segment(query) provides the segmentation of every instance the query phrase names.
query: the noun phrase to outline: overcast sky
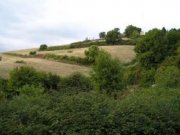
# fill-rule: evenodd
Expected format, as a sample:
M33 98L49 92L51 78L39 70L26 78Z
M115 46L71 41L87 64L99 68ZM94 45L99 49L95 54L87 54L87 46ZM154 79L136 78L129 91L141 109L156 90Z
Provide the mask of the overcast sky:
M166 27L167 29L172 28L180 28L180 0L0 0L0 51L15 50L19 49L37 47L43 43L50 45L69 43L74 41L83 40L87 37L94 38L98 37L98 33L101 31L107 31L115 27L119 27L121 32L123 32L126 26L130 24L140 27L145 31L146 31L155 27L159 28Z

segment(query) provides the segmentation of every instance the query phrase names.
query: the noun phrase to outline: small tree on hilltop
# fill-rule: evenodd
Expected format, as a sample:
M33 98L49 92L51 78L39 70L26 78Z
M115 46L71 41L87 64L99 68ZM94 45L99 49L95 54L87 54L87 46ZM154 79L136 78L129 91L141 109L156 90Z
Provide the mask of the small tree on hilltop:
M100 32L99 35L100 40L101 39L105 39L106 35L106 33L104 32Z
M123 76L123 70L119 61L115 59L111 59L113 58L107 53L103 51L100 51L96 59L95 64L93 67L93 70L91 75L92 81L93 79L95 89L99 91L104 92L108 94L110 94L115 91L123 89L124 85Z
M39 50L42 51L46 50L48 47L46 44L42 44L42 46L41 44Z
M106 43L109 44L115 45L120 43L121 41L121 35L119 31L119 28L114 28L114 29L108 32L107 33L106 37L105 40L106 38Z
M141 30L142 29L135 26L131 25L130 25L126 27L125 32L124 32L127 37L132 37L136 36L136 37L140 35Z

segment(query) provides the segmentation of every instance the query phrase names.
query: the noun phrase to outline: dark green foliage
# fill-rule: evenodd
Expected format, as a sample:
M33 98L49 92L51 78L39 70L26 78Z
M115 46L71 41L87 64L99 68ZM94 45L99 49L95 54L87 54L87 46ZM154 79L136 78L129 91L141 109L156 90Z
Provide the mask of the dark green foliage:
M70 45L60 45L62 46L58 45L60 46L49 46L46 50L46 51L50 51L59 50L70 49Z
M28 67L18 67L16 68L10 72L10 75L9 82L8 82L11 89L15 89L13 90L20 88L25 85L38 85L40 84L42 79L40 75L34 68Z
M140 85L146 87L152 86L155 82L155 79L154 78L156 70L154 69L150 69L148 70L142 70L141 74Z
M30 85L32 86L28 85L24 85L24 86L18 89L17 91L18 91L20 95L34 96L38 96L41 95L44 91L44 89L40 86Z
M139 28L135 26L131 25L130 25L126 27L125 32L124 32L127 37L132 38L136 38L140 36L141 28Z
M180 68L180 55L174 56L176 55L168 57L161 63L160 67L161 66L175 66L179 68Z
M117 59L112 59L112 57L107 53L103 51L100 51L96 59L95 65L93 67L93 71L91 75L92 79L94 83L95 88L100 91L103 92L110 94L117 90L119 90L123 89L124 85L123 75L123 71L122 67L120 63Z
M8 86L7 85L8 81L7 80L0 77L0 91L6 91Z
M180 103L179 105L180 101L179 95L180 97L180 93L179 89L159 89L155 88L157 89L145 89L137 92L130 95L124 100L120 102L119 106L113 115L114 117L114 123L119 130L121 135L175 135L179 135L180 131L179 129L180 123L180 109L179 111Z
M88 62L86 58L83 58L74 56L60 55L51 54L47 54L43 57L46 59L50 59L55 60L60 62L64 62L74 64L87 65L92 64Z
M116 45L120 44L122 39L121 40L121 35L119 31L119 28L116 28L112 30L107 32L106 38L105 39L107 44Z
M47 50L48 46L45 44L41 44L43 45L40 45L39 51L43 51Z
M31 51L30 50L29 55L36 55L37 52L35 51Z
M99 35L100 40L101 39L105 39L106 35L106 32L100 32Z
M126 98L122 100L115 100L109 97L96 93L94 94L90 93L81 93L74 95L60 95L56 93L50 95L28 96L23 95L15 98L9 101L4 101L0 102L0 134L24 134L28 135L57 134L65 134L69 135L73 134L88 135L114 135L118 134L127 135L177 135L180 133L179 128L180 114L179 110L180 104L180 93L179 89L146 89L135 93L133 93Z
M92 46L87 50L85 52L86 58L89 63L93 63L94 65L95 61L95 60L100 50L99 49L97 46Z
M124 77L125 79L126 85L135 85L139 84L139 83L141 79L141 75L142 69L139 65L136 65L129 67L125 69L125 73Z
M8 86L8 80L1 78L0 79L0 101L6 97L7 96L9 87Z
M161 67L157 70L157 72L155 76L156 83L158 86L165 87L180 87L180 69L176 68L178 67L172 66L166 66L168 67L163 66Z
M178 40L180 40L179 34L177 31L171 30L168 32L167 32L163 30L153 29L154 30L150 30L137 44L135 50L137 52L137 56L141 65L146 68L157 68L159 64L163 63L162 62L165 58L174 54L178 46Z
M23 60L17 60L15 63L23 64L27 63Z
M89 78L79 73L75 73L67 77L65 77L59 85L60 90L70 90L79 91L83 91L87 92L92 90L93 88L92 89L92 84Z
M59 83L61 83L61 78L57 75L50 73L48 74L44 74L44 77L42 79L42 85L45 89L47 91L55 90L59 90L59 86L58 88Z
M106 45L108 44L104 41L100 41L96 40L98 41L84 41L72 43L70 44L70 48L82 48L89 47L94 45L101 46Z

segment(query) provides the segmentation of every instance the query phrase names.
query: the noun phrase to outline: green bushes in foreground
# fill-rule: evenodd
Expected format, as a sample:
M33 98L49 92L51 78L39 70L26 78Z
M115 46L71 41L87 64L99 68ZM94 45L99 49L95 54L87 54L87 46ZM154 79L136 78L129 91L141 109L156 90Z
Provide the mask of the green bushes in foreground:
M28 95L39 95L45 92L48 93L55 91L63 92L72 92L73 89L76 93L83 91L87 92L91 90L92 90L92 84L89 78L79 73L76 73L66 77L60 77L60 76L49 73L45 73L36 71L34 68L30 67L18 67L11 71L10 76L8 80L4 79L0 79L0 89L1 95L5 96L4 95L8 98L11 98L15 96L23 94Z
M179 89L161 89L158 88L154 89L145 89L132 94L122 100L115 100L111 98L101 94L95 93L81 93L74 95L62 95L56 92L50 95L30 96L21 95L13 99L8 101L4 100L5 101L0 102L0 134L4 135L15 134L40 135L47 134L63 134L70 135L74 134L83 135L113 135L117 134L128 135L178 135L180 132L179 128L180 126L180 110L179 112L180 104L180 93Z
M121 90L124 88L123 70L123 69L120 63L117 59L113 59L109 54L103 51L100 51L95 61L91 75L92 80L94 84L95 89L104 93L104 92L110 94L116 91Z
M172 66L163 66L158 69L156 74L155 77L156 84L161 87L180 87L180 69L176 68L178 67Z

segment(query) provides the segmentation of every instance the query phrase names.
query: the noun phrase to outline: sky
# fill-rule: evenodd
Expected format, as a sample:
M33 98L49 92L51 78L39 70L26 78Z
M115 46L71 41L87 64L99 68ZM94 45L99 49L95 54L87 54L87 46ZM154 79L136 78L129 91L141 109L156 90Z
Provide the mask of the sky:
M30 48L39 47L40 44L55 45L65 44L70 43L76 41L83 40L87 37L92 39L98 37L98 33L102 31L107 31L117 27L123 32L127 25L131 24L136 26L142 28L143 31L147 31L153 28L159 28L166 27L167 29L174 28L180 28L180 19L179 15L180 11L180 0L0 0L0 52L14 50Z

